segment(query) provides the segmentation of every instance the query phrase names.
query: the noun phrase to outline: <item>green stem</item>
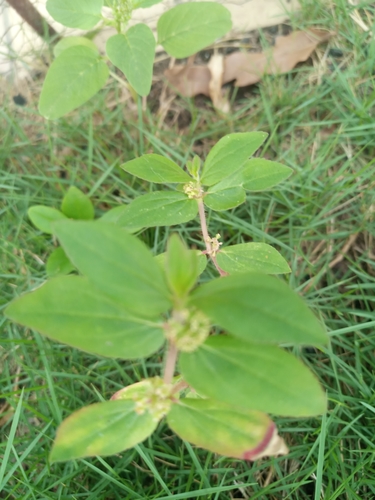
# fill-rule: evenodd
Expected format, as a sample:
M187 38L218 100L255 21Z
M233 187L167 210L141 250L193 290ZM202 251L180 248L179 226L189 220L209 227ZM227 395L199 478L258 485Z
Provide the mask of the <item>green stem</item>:
M173 379L174 374L177 360L178 352L178 351L175 345L171 342L170 341L166 358L163 381L167 384L171 384Z
M137 99L138 118L139 132L139 154L142 155L144 154L144 145L143 124L143 117L142 102L142 98L138 94Z

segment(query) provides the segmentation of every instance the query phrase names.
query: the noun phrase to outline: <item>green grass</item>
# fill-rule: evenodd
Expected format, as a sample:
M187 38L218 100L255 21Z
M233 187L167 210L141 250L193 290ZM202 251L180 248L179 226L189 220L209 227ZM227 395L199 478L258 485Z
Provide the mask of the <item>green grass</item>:
M332 343L322 352L307 348L297 353L314 370L329 394L329 411L325 417L307 420L275 419L292 452L287 457L264 459L252 464L217 456L183 443L163 425L144 443L115 457L88 459L49 466L47 458L58 423L75 409L109 396L123 386L160 370L162 356L134 363L98 358L55 343L2 319L0 362L2 395L10 406L1 406L0 499L102 499L199 499L224 500L232 498L314 500L324 499L371 500L375 497L374 431L375 423L375 371L374 166L375 149L374 90L375 45L371 33L364 32L349 16L353 8L345 0L323 3L304 0L302 13L292 20L295 30L314 25L336 31L329 43L320 46L311 63L301 65L288 75L265 78L262 83L233 97L233 112L228 117L215 114L209 105L178 99L161 125L158 116L147 110L140 124L135 108L121 104L109 110L106 101L114 99L120 90L114 84L75 113L52 124L38 118L35 101L24 108L15 108L7 98L0 112L0 161L1 305L45 280L44 262L54 246L52 239L34 229L27 217L27 208L37 203L57 207L65 191L72 183L91 195L98 216L119 203L125 203L150 188L122 172L117 165L143 152L166 153L181 164L195 152L203 157L222 134L263 129L271 134L262 154L271 159L277 159L296 170L293 177L273 192L251 194L245 204L231 212L208 214L210 233L220 232L226 244L252 240L273 244L287 259L293 269L289 285L300 293L326 324ZM163 251L170 229L150 229L140 235L156 253ZM190 245L201 246L198 221L194 221L178 229ZM358 5L361 16L372 30L374 8L369 1ZM191 125L185 130L178 129L179 117L191 117ZM340 48L343 57L330 56L329 48ZM7 420L9 408L15 413ZM35 82L35 99L39 91Z

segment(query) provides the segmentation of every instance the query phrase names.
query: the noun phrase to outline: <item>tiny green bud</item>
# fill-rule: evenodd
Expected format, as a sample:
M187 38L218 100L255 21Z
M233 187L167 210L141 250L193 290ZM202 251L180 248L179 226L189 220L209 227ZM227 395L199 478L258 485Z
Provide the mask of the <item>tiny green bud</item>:
M174 311L171 318L168 321L165 327L165 334L167 338L175 344L178 350L185 352L193 352L205 341L209 334L211 324L209 319L201 312L195 309L184 309L182 310Z
M156 422L162 418L169 412L172 402L172 384L167 384L159 377L154 377L128 386L118 391L112 396L111 400L132 399L135 403L135 412L140 415L148 411Z
M183 190L187 196L191 199L196 199L201 198L204 192L202 188L198 182L189 182L183 186Z

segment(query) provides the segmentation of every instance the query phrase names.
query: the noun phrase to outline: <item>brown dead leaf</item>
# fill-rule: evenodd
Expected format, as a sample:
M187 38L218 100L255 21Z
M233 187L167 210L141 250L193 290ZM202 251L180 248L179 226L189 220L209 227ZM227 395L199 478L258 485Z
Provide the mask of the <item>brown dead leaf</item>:
M278 74L287 72L294 68L297 63L307 60L320 42L330 39L331 34L326 31L311 28L308 32L298 31L286 36L276 38L275 46L265 52L259 53L254 53L236 52L227 56L225 60L225 68L223 78L223 84L235 80L235 85L239 87L250 85L259 82L264 74Z
M311 28L308 32L298 31L286 36L276 37L275 46L268 50L260 53L235 52L225 57L218 55L212 56L208 66L192 64L191 58L186 65L177 65L164 72L169 82L178 92L187 97L193 97L199 94L210 96L213 101L215 107L223 111L229 111L226 101L221 92L222 85L234 80L236 86L240 87L249 85L259 82L264 74L278 74L287 72L294 68L297 63L307 60L320 42L328 40L332 36L329 32L318 29Z
M193 97L199 94L203 94L209 97L209 85L211 78L211 73L207 66L199 65L189 66L191 65L178 65L166 70L164 73L170 84L181 94L186 97Z

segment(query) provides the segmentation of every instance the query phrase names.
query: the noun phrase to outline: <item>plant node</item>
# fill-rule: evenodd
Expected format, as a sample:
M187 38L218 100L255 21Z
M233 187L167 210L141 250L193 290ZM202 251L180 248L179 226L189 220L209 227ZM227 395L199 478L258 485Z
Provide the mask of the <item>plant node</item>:
M169 412L172 402L172 392L173 386L164 382L160 377L154 377L126 387L117 392L112 396L111 400L132 399L135 403L135 412L140 415L148 411L156 422L162 418Z
M190 352L194 351L205 341L209 334L210 330L210 320L201 312L195 309L182 309L184 310L173 311L172 317L168 321L165 326L165 334L169 341L173 342L178 350L185 352Z
M202 196L204 192L202 188L198 182L189 182L183 186L183 190L186 195L187 195L189 199L197 199L202 198Z
M209 256L215 257L220 249L220 247L222 244L222 242L217 241L221 238L220 234L215 234L217 235L213 238L209 237L206 239L206 243L210 244L211 249L209 250L211 251L207 251L204 253L211 255Z

